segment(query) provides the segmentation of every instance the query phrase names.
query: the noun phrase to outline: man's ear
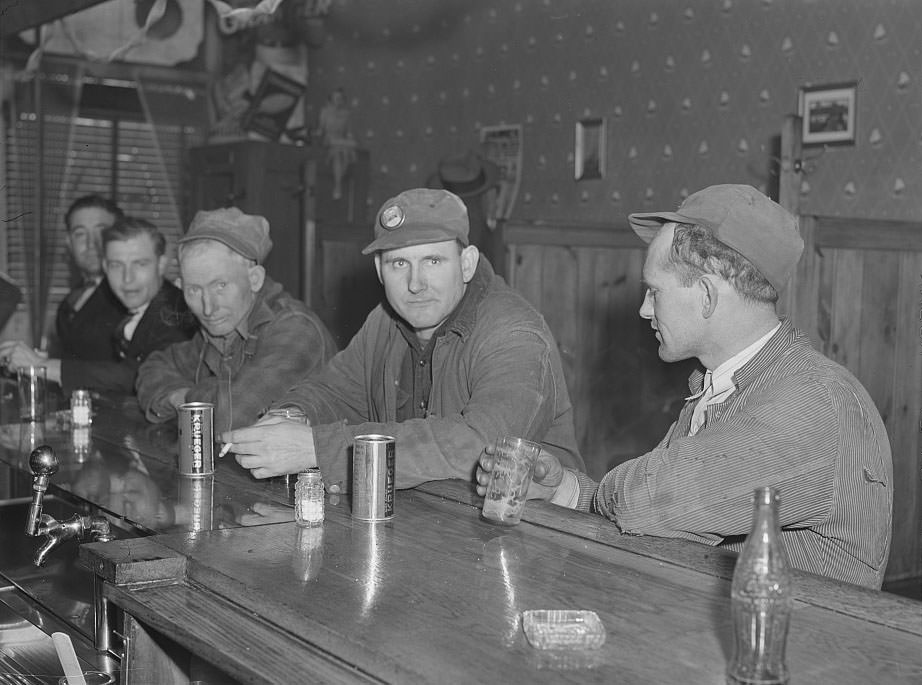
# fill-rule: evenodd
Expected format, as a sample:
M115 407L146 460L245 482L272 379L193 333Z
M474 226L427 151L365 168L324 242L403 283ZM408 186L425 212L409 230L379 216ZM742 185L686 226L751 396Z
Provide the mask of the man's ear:
M165 275L169 259L166 254L159 256L157 262L157 271L160 278L162 279Z
M475 274L479 261L480 256L479 249L474 245L469 245L461 250L461 263L462 275L464 283L469 283Z
M711 275L705 274L699 278L697 286L698 286L701 300L701 313L703 318L708 319L713 315L717 308L719 296L717 284Z
M382 260L380 252L375 252L374 259L375 267L379 282L383 284L383 280L381 274L381 270Z
M248 275L251 291L255 293L261 289L265 279L266 274L265 269L262 265L257 265L248 267Z

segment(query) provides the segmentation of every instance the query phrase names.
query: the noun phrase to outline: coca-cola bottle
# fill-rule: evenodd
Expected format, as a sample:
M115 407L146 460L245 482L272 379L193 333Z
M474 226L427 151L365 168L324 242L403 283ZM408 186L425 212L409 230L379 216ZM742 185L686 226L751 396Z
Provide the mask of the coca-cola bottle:
M778 514L779 500L778 490L768 487L760 487L755 490L753 496L754 508L751 532L737 560L732 582L731 603L735 646L734 655L728 669L728 683L774 685L789 683L789 674L785 658L785 652L792 602L792 582L789 559L781 539Z

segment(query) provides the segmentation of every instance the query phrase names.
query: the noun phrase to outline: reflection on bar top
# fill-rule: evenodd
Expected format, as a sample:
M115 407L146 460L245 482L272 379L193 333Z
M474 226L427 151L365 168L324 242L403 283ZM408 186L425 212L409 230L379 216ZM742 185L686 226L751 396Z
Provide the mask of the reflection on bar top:
M28 460L31 449L40 444L49 444L60 462L58 471L51 479L51 487L63 490L102 509L116 526L127 529L140 528L143 533L188 532L294 520L292 499L287 486L279 479L258 481L232 459L220 460L214 476L194 478L179 475L177 471L177 432L175 422L149 425L136 410L102 402L90 429L74 429L50 417L42 427L16 423L0 425L0 461L31 475Z

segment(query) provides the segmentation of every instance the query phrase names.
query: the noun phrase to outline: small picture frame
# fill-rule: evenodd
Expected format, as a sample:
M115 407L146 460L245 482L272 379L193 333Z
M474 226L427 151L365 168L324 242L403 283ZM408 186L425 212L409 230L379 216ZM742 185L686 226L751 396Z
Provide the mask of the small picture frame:
M856 137L856 100L857 82L844 83L819 86L802 87L800 91L799 113L802 118L802 144L806 146L829 145L854 145Z
M273 141L277 141L286 130L287 124L298 102L305 90L304 85L280 73L267 69L264 73L257 89L242 119L242 129L255 132Z
M605 173L606 159L606 147L605 120L601 118L586 118L576 122L575 133L574 177L578 181L603 178Z

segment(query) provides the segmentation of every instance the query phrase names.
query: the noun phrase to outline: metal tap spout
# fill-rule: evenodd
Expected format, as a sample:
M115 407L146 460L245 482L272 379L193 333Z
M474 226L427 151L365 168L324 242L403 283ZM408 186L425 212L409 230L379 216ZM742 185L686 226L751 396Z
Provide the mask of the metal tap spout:
M65 521L61 522L46 514L42 516L39 533L46 538L33 557L33 563L38 567L43 566L50 552L65 541L74 538L80 541L88 539L101 542L111 541L113 538L108 520L103 516L81 516L77 514Z

